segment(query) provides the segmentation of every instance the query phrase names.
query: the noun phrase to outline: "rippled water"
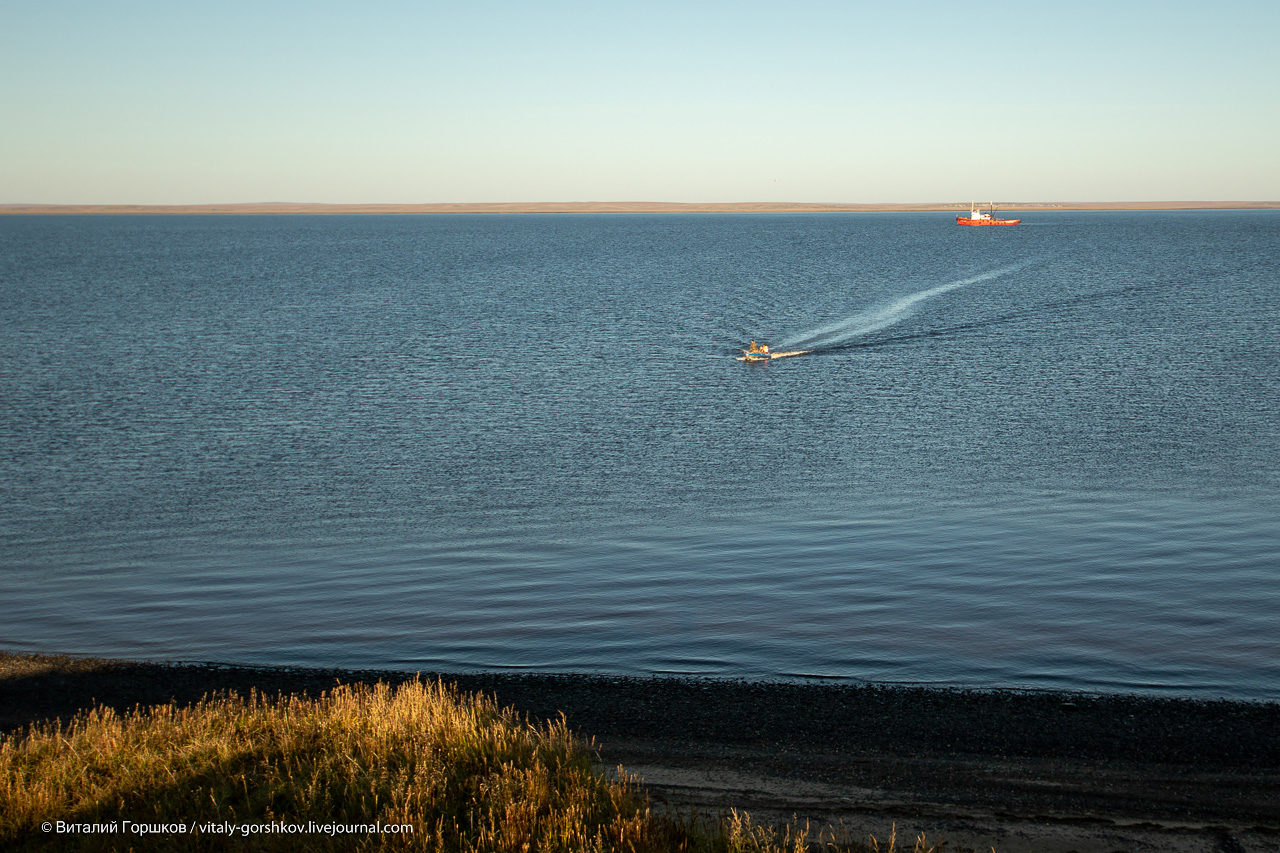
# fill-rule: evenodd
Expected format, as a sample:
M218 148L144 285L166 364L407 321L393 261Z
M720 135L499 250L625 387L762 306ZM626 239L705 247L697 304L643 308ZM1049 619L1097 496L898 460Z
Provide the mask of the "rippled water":
M1029 213L1020 228L959 229L946 214L105 217L0 217L0 645L10 649L183 659L460 670L486 668L861 679L1280 697L1280 214L1268 212ZM814 353L755 366L732 359L749 338Z

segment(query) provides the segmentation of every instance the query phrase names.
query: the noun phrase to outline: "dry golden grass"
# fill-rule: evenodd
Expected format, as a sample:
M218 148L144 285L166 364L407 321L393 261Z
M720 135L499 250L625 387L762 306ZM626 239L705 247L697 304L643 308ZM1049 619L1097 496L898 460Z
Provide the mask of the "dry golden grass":
M559 723L535 727L481 697L459 696L442 685L417 682L398 687L339 687L319 699L220 696L187 708L161 706L122 716L101 708L66 723L40 727L0 742L0 844L78 843L82 849L109 849L132 838L129 834L51 835L41 829L43 822L167 824L278 822L332 824L409 824L413 832L363 836L355 846L464 850L652 848L654 823L632 783L608 784L593 771L589 752ZM353 837L262 835L243 840L254 849L288 848L351 848ZM188 833L146 839L185 848L201 839ZM204 835L210 846L224 846L227 837Z
M760 827L736 810L709 831L694 820L655 815L632 776L610 782L594 768L589 745L575 737L562 721L535 725L482 696L462 695L444 684L417 681L398 686L340 686L318 698L218 695L190 707L160 705L121 716L107 707L0 739L0 848L67 850L168 849L297 850L376 849L462 851L730 851L764 853L820 848L898 850L895 838L885 847L811 836L807 827ZM281 832L240 830L229 835L226 826L284 824L309 825L379 824L403 827L392 832ZM59 823L113 827L112 832L54 832ZM914 850L924 853L932 849L921 838Z

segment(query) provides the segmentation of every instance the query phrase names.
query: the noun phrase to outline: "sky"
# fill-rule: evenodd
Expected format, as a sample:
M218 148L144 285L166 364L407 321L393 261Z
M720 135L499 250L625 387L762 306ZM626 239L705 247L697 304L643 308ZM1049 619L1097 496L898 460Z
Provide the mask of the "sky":
M806 2L488 0L395 2L221 0L217 3L54 0L0 0L0 203L177 204L249 202L400 203L586 201L747 202L835 202L1280 200L1280 2L993 2Z

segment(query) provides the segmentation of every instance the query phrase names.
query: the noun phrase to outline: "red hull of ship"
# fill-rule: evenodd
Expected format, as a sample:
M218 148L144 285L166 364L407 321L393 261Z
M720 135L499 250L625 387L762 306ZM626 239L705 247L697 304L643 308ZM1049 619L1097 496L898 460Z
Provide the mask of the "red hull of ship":
M1001 219L974 219L957 215L957 225L985 226L1004 225L1016 225L1020 223L1020 219L1007 220Z

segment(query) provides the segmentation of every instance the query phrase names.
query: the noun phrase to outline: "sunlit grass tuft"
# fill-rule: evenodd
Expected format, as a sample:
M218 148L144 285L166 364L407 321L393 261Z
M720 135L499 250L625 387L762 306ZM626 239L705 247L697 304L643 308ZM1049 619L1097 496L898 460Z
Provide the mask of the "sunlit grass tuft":
M731 851L767 853L833 848L803 826L761 827L736 810L709 832L695 822L655 814L633 776L610 781L593 766L591 746L572 735L563 720L534 724L486 697L462 694L443 684L417 681L397 686L340 686L318 698L218 695L188 707L162 705L122 715L101 706L66 723L43 724L0 739L0 848L76 850L159 849L533 851ZM394 832L227 834L225 825L308 824L378 824L404 827ZM115 832L50 833L44 826L56 823L115 826ZM145 826L183 824L187 832L124 832L123 823ZM220 831L200 824L222 824Z

